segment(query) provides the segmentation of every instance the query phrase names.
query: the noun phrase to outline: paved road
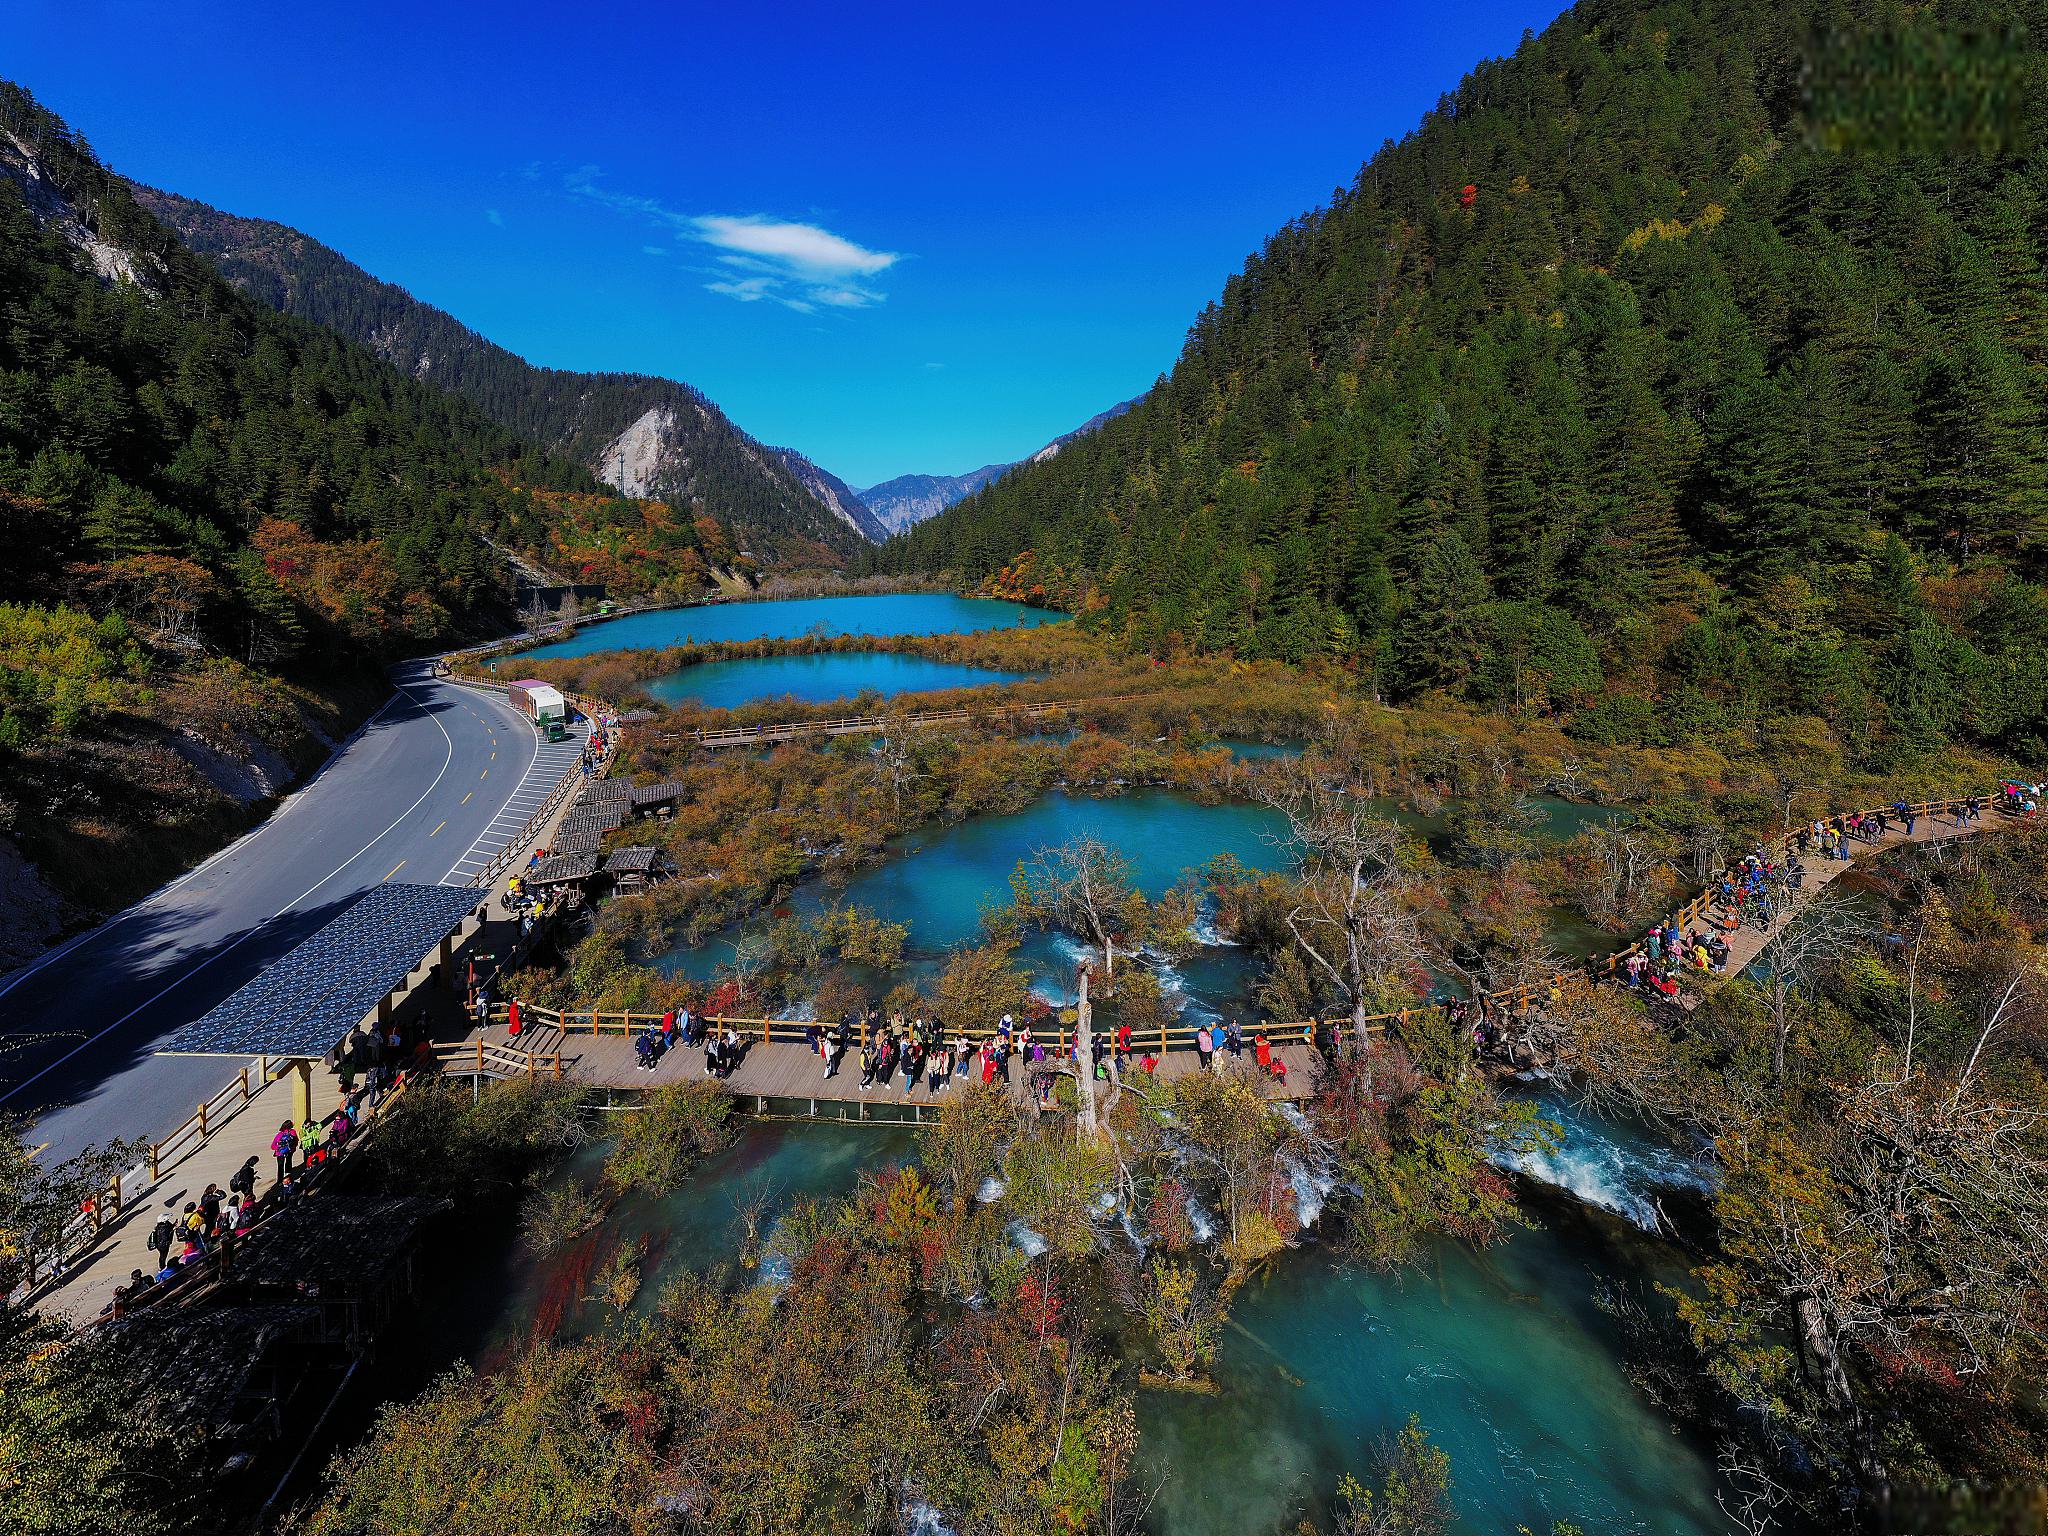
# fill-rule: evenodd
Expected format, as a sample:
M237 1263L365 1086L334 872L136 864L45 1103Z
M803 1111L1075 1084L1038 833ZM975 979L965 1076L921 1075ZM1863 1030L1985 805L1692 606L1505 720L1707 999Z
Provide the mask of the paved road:
M333 915L354 895L380 881L464 883L518 830L561 774L574 768L582 740L541 744L529 723L498 696L435 679L424 661L398 668L394 698L261 826L204 864L71 945L0 981L0 1029L17 1047L0 1056L0 1109L37 1116L33 1141L48 1143L47 1160L120 1136L160 1137L185 1119L243 1063L222 1058L154 1056L152 1049Z

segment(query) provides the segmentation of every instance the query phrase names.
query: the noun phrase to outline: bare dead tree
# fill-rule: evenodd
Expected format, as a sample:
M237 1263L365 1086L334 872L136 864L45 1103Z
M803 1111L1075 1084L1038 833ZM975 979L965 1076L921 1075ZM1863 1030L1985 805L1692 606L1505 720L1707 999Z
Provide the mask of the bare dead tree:
M1778 1513L1792 1504L1792 1494L1777 1481L1763 1461L1732 1441L1721 1445L1716 1465L1726 1486L1716 1494L1716 1501L1739 1536L1766 1536L1778 1526Z
M1590 828L1587 834L1601 874L1593 897L1600 916L1633 915L1641 898L1649 891L1659 861L1642 832L1629 825L1614 824Z
M1848 894L1833 886L1820 890L1771 936L1750 966L1758 980L1773 1026L1772 1081L1780 1085L1784 1079L1789 1043L1803 1004L1817 980L1848 954L1868 943L1874 932L1873 922Z
M926 777L918 762L918 728L908 715L899 709L892 709L884 714L880 730L875 739L875 754L885 782L889 788L894 808L900 810L904 793L918 780Z
M1397 977L1420 966L1429 952L1409 900L1408 880L1398 861L1399 829L1358 796L1309 772L1261 783L1257 791L1264 802L1281 813L1305 855L1298 900L1286 919L1299 948L1349 1002L1353 1029L1362 1048L1369 1044L1368 1021L1373 1000Z

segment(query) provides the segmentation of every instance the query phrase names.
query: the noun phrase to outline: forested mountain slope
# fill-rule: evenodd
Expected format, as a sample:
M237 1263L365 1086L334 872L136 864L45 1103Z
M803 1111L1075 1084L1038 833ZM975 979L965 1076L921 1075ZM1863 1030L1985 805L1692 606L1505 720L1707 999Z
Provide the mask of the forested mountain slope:
M236 290L145 211L81 138L17 87L0 83L0 964L11 916L24 916L28 944L46 935L55 902L12 858L11 836L75 912L114 906L210 847L350 723L349 714L385 697L381 661L504 626L512 607L503 548L545 551L565 518L587 532L630 525L642 547L661 543L660 571L709 570L730 557L722 529L605 492L584 467L538 450L461 398L412 379L336 333L279 315Z
M131 184L136 198L239 287L273 308L362 342L412 377L460 394L505 428L577 461L628 495L652 497L715 519L729 528L740 546L775 564L835 565L882 531L828 508L782 461L740 430L702 392L674 380L638 374L577 372L536 367L395 285L380 280L321 242L279 223L229 214L181 196Z
M1904 752L1952 734L2024 750L2043 744L2048 610L2040 588L2048 523L2048 218L2039 6L1807 4L1587 0L1505 59L1477 67L1410 136L1382 148L1333 202L1280 230L1195 322L1172 376L1126 415L895 540L873 558L885 570L954 572L1026 595L1042 590L1144 647L1339 661L1397 699L1441 691L1493 706L1577 709L1576 729L1610 740L1681 741L1776 715L1822 716L1866 753Z

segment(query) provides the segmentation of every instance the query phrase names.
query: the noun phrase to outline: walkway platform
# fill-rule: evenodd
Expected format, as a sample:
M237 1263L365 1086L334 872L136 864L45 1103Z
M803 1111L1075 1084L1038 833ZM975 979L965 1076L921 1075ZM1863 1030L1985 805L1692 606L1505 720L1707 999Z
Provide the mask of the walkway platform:
M122 1211L108 1221L97 1244L70 1264L65 1273L36 1303L43 1312L61 1314L77 1325L91 1321L112 1301L115 1288L127 1284L132 1270L155 1274L157 1262L147 1243L158 1213L171 1204L174 1219L212 1183L225 1190L231 1177L254 1155L258 1160L257 1194L265 1195L275 1183L275 1162L269 1146L282 1121L292 1117L294 1083L281 1077L252 1092L247 1101L221 1116L217 1127L204 1140L195 1138L182 1156L160 1170L159 1178L130 1198ZM341 1105L338 1079L330 1072L316 1072L312 1077L313 1111L323 1120Z
M1745 923L1733 928L1726 926L1734 915L1716 902L1705 907L1703 919L1721 932L1730 954L1721 974L1724 978L1741 974L1823 889L1871 857L1902 847L1931 845L2023 824L2021 819L1988 807L1976 821L1966 821L1943 812L1920 816L1910 839L1901 828L1894 828L1883 839L1850 840L1850 859L1828 859L1811 852L1801 856L1807 873L1803 884L1778 914L1777 922L1767 931ZM1697 988L1697 977L1689 977L1680 1005L1690 1011L1705 997Z
M861 1090L859 1053L849 1050L835 1077L824 1079L822 1060L802 1044L753 1041L739 1067L725 1080L734 1093L745 1098L928 1107L943 1102L950 1089L906 1088L900 1075ZM652 1070L642 1071L629 1035L562 1032L550 1026L526 1030L513 1040L499 1024L468 1038L511 1053L559 1054L563 1080L614 1090L640 1090L707 1078L703 1047L671 1049ZM1275 1047L1289 1072L1286 1084L1263 1078L1262 1089L1268 1099L1304 1100L1312 1097L1321 1055L1310 1045L1295 1043ZM1169 1080L1201 1071L1198 1055L1189 1049L1167 1051L1150 1081ZM1013 1060L1009 1088L1020 1104L1029 1102L1032 1067ZM1241 1058L1219 1055L1220 1069L1258 1073L1249 1047ZM1125 1082L1141 1090L1148 1079L1133 1063ZM463 1071L459 1047L444 1063L444 1071ZM1099 1093L1106 1094L1108 1084L1097 1084ZM955 1086L970 1079L955 1075Z

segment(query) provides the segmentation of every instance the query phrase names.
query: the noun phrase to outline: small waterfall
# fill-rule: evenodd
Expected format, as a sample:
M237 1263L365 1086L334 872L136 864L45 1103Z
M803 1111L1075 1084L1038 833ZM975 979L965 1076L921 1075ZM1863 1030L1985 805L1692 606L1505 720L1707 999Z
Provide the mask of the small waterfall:
M1020 1220L1013 1220L1006 1227L1006 1234L1013 1245L1028 1259L1034 1259L1047 1252L1049 1244L1043 1236L1027 1226Z
M1192 1194L1185 1201L1185 1210L1197 1243L1207 1244L1215 1240L1219 1231L1216 1220Z
M1223 935L1218 925L1216 909L1213 898L1204 895L1197 903L1196 915L1190 931L1195 941L1205 947L1239 947L1238 941Z
M996 1175L989 1175L982 1181L975 1194L975 1201L979 1204L991 1204L1001 1199L1006 1191L1006 1183Z
M1297 1218L1304 1228L1313 1226L1321 1215L1329 1196L1337 1187L1337 1179L1325 1171L1313 1171L1292 1155L1282 1154L1279 1159L1280 1166L1287 1174L1295 1197Z
M1636 1128L1594 1117L1547 1090L1534 1095L1540 1114L1563 1127L1559 1145L1553 1152L1534 1149L1515 1154L1498 1148L1490 1156L1495 1165L1558 1188L1587 1204L1612 1212L1649 1233L1662 1232L1664 1224L1654 1198L1660 1190L1682 1189L1712 1192L1719 1182L1710 1166Z

